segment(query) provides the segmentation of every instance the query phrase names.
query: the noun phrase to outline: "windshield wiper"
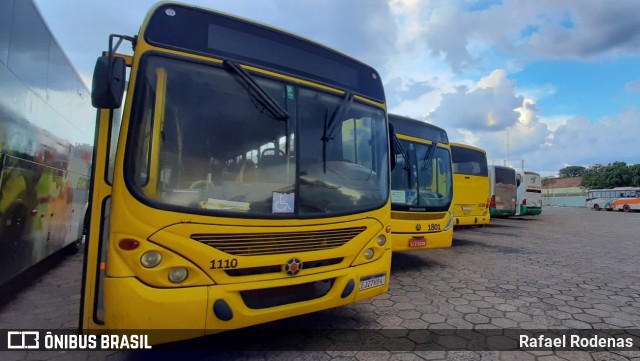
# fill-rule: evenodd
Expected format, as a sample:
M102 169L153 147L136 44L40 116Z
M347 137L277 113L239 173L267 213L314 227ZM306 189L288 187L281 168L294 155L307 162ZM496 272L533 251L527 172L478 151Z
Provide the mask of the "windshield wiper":
M223 63L224 67L232 72L242 79L245 84L249 87L251 95L253 95L258 103L265 109L269 111L274 119L281 120L286 120L289 118L289 114L257 83L247 71L234 61L228 60L224 60Z
M425 155L421 168L423 169L421 170L428 170L428 168L431 164L435 151L436 147L438 146L438 142L434 141L429 149Z
M323 170L326 174L326 160L327 144L329 140L333 139L332 134L336 127L336 120L341 119L348 110L353 102L354 94L350 92L346 92L343 99L332 115L330 119L327 119L328 113L325 114L323 134L321 138L323 142Z
M411 183L412 168L410 163L408 154L407 154L398 138L394 135L394 145L403 157L404 163L403 169L407 172L408 178L408 182L407 187L411 189Z

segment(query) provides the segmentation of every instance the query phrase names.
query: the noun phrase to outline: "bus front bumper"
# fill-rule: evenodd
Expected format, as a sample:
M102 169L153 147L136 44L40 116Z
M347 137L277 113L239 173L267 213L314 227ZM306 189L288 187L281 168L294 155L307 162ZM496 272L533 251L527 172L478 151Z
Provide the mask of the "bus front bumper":
M453 227L446 231L423 233L418 232L414 233L392 233L391 235L392 247L394 252L401 251L411 251L425 249L448 248L452 246L453 232Z
M454 226L459 226L480 225L485 225L490 223L490 217L488 213L483 215L471 215L455 216L454 222Z
M391 251L386 249L381 258L369 263L327 272L275 280L195 287L175 288L153 288L132 277L116 278L105 278L105 327L109 329L150 330L151 343L155 344L182 340L227 330L240 328L345 305L385 293L389 287Z

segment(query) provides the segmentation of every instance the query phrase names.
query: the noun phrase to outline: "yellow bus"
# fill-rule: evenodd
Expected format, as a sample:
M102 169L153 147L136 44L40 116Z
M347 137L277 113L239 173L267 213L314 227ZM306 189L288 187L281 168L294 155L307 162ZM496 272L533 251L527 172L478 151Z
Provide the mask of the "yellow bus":
M391 198L392 242L394 251L403 251L433 248L442 248L451 247L453 234L451 206L453 195L452 167L449 143L446 131L425 122L390 114L389 121L395 133L395 165L391 174Z
M99 109L93 173L91 219L84 269L84 285L81 316L83 329L180 329L186 331L165 336L160 343L252 325L344 305L385 293L388 289L391 258L389 180L389 137L384 92L380 77L375 69L319 44L261 24L201 8L172 3L160 3L150 10L137 37L110 35L109 48L97 61L93 79L92 104ZM133 57L115 53L123 40L133 42ZM120 109L126 81L128 85L120 122L112 115Z
M455 226L479 225L482 226L490 223L490 219L489 204L490 200L490 192L487 158L485 150L468 145L457 143L451 143L451 149L453 162L454 184L454 204L453 209L455 221Z

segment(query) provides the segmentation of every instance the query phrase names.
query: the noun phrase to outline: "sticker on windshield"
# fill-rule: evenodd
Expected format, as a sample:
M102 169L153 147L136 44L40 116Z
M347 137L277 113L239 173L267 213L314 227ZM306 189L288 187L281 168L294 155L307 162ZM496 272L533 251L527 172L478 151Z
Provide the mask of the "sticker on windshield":
M286 85L287 98L291 100L294 100L295 98L294 87L290 85Z
M406 198L405 191L399 190L391 190L391 199L392 203L400 203L405 204L406 202Z
M413 191L409 191L407 192L406 193L406 204L412 205L417 203L417 192Z
M272 213L293 213L294 209L294 205L295 193L287 193L273 192L272 199Z

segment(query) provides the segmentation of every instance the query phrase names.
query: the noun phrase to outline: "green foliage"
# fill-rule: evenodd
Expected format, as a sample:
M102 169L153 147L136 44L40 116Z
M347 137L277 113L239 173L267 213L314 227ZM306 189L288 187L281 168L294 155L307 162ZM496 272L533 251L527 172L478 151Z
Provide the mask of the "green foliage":
M582 181L582 187L589 189L604 189L617 187L634 186L640 187L640 164L628 166L625 162L614 162L607 165L596 164L586 169Z
M575 177L582 176L586 173L586 168L581 166L568 166L559 170L559 175L561 178L568 177Z

